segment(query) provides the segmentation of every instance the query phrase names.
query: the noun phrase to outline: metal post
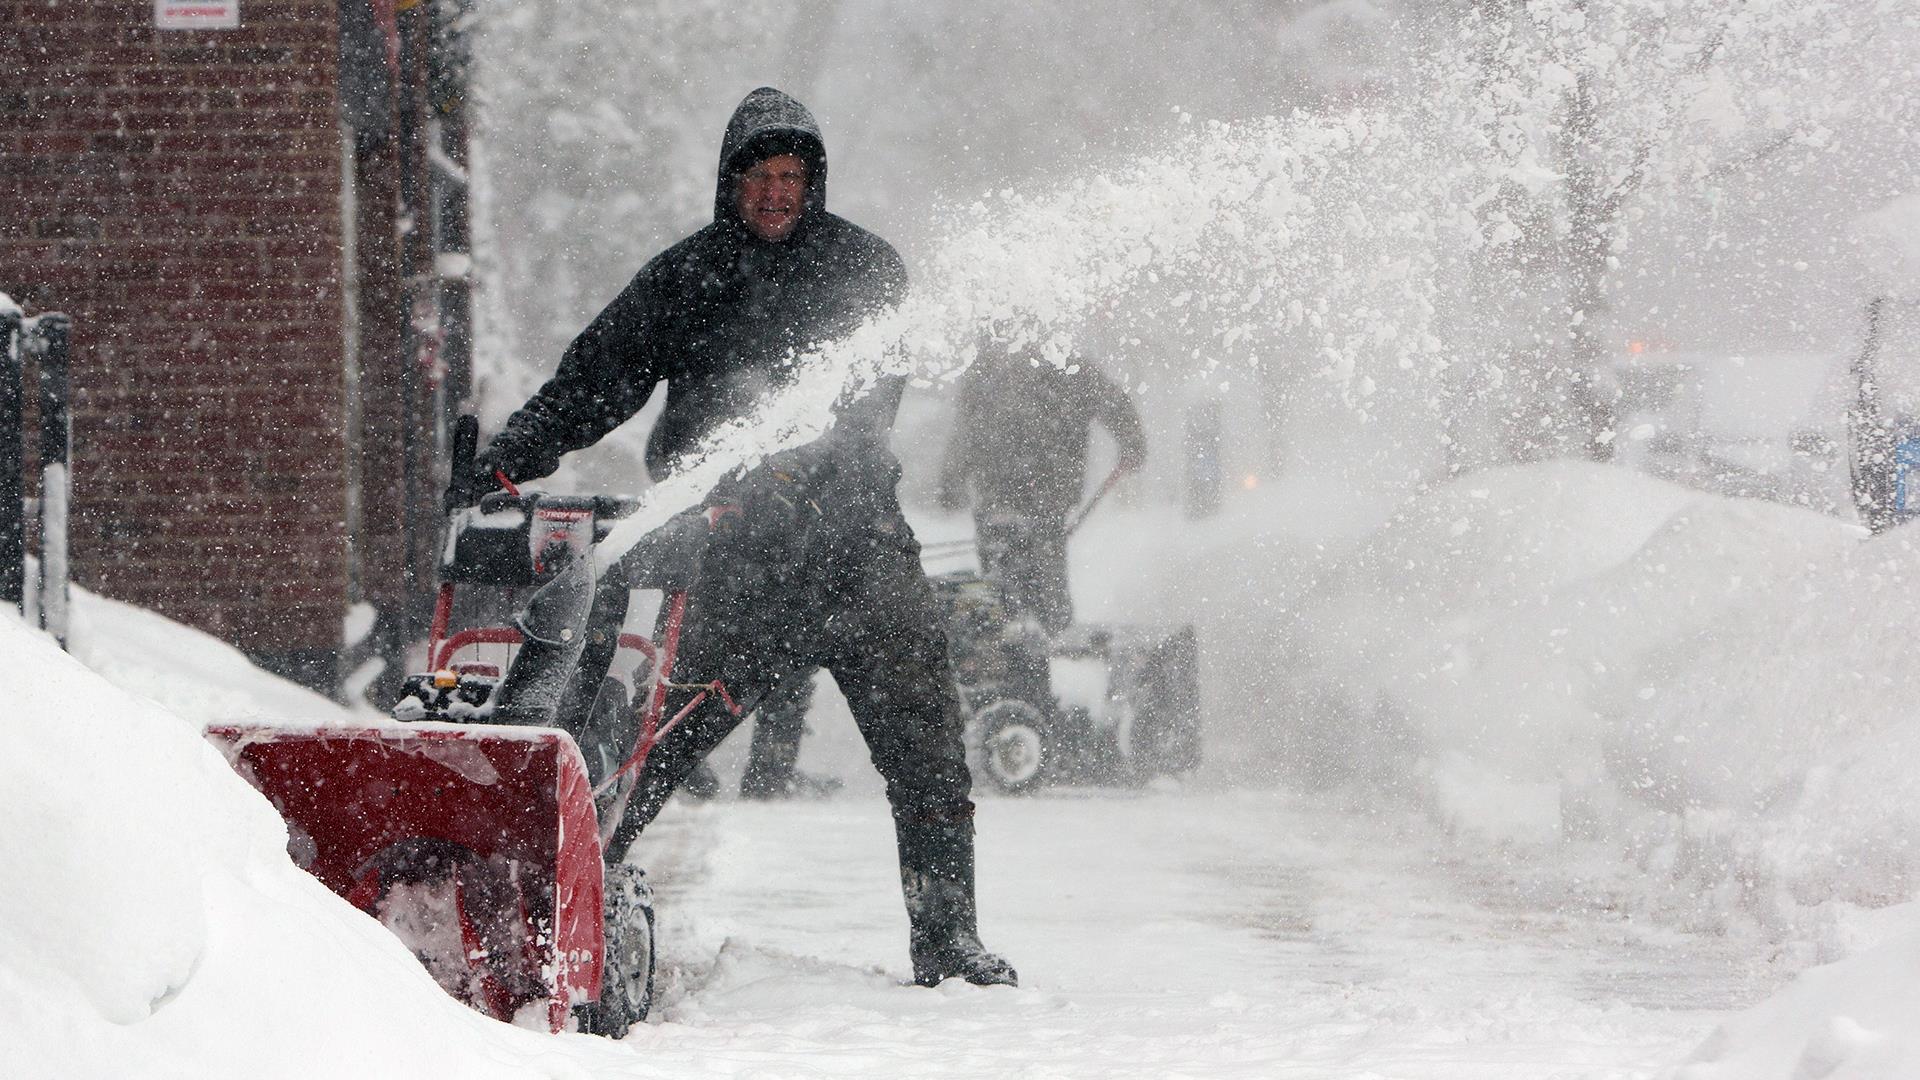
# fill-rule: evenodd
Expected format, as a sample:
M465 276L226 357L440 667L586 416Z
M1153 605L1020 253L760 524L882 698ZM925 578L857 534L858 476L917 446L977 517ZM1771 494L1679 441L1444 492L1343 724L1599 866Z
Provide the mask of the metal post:
M20 606L24 596L24 538L22 405L23 357L20 342L21 317L9 304L6 310L0 310L0 601Z
M40 443L39 448L40 478L39 519L40 556L37 588L39 625L54 637L63 649L67 646L70 621L70 557L69 528L71 443L69 353L71 323L67 314L45 313L34 320L38 341Z
M1881 337L1881 324L1886 303L1885 298L1875 298L1867 305L1862 346L1851 364L1856 396L1847 413L1851 474L1851 491L1857 512L1872 532L1879 533L1897 523L1894 500L1894 431L1882 413L1876 366Z
M472 0L443 0L434 7L435 22L430 64L429 102L435 119L430 130L433 202L432 223L442 338L440 357L444 371L443 424L448 424L470 404L472 351L472 256L469 195L469 139L468 91L471 49Z

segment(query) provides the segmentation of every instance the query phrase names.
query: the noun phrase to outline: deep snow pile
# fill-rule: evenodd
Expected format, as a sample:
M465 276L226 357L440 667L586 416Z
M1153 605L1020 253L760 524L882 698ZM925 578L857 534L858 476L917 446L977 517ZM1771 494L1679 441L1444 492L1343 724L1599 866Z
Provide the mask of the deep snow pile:
M1700 494L1617 469L1563 462L1476 473L1416 497L1272 612L1253 613L1281 654L1254 681L1285 707L1269 712L1267 760L1293 780L1371 802L1423 805L1452 826L1462 844L1507 850L1516 862L1609 856L1646 871L1645 891L1608 902L1698 929L1748 919L1809 959L1833 959L1863 942L1920 930L1920 913L1908 907L1889 920L1868 912L1913 898L1920 865L1919 719L1911 708L1920 680L1911 656L1920 618L1910 599L1920 568L1911 529L1867 539L1859 528L1806 511ZM1911 1075L1920 1065L1920 1042L1889 1001L1907 1001L1920 961L1910 939L1848 962L1851 977L1815 971L1786 996L1702 1047L1702 1062L1685 1077L1828 1076L1817 1067L1787 1074L1801 1050L1851 1076Z
M1877 906L1911 897L1920 857L1910 838L1920 826L1920 783L1897 764L1920 742L1920 725L1909 708L1920 679L1909 658L1920 617L1902 598L1920 573L1920 554L1904 529L1866 541L1858 528L1821 515L1760 502L1703 495L1617 469L1558 462L1477 473L1416 498L1325 575L1300 601L1296 689L1305 711L1288 766L1324 780L1332 769L1364 773L1364 782L1425 802L1460 830L1499 843L1610 843L1668 881L1703 916L1744 915L1826 947L1815 912L1832 899Z
M217 683L163 680L155 688L223 710L184 716L112 685L7 612L0 612L0 727L8 751L0 757L0 845L8 866L0 884L0 1076L119 1077L578 1076L579 1065L541 1063L553 1045L547 1036L487 1021L447 998L396 938L328 892L287 858L280 818L199 735L203 722L326 703L247 667L230 648L148 614L81 595L83 651L106 669L145 683L166 668L207 671ZM591 1039L571 1036L589 1056L603 1049Z
M1908 928L1888 942L1847 960L1808 971L1772 999L1722 1025L1680 1066L1666 1074L1664 1080L1893 1080L1920 1075L1920 1038L1915 1037L1913 1017L1920 1012L1920 915L1910 903L1894 913Z
M356 716L324 696L266 672L252 664L243 653L212 636L143 608L75 589L69 646L75 658L116 686L153 701L176 715L200 722L296 719L308 722L352 723Z

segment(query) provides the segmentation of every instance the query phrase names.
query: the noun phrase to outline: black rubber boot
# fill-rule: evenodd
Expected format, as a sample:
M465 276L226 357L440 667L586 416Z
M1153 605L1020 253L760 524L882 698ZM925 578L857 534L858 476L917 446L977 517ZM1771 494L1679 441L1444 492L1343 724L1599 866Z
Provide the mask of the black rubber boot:
M1007 960L987 950L978 937L975 892L973 834L970 822L962 824L895 823L901 858L903 892L910 922L910 952L915 984L932 987L953 976L972 984L1018 986L1016 971Z
M805 728L806 713L811 697L811 680L797 677L762 699L756 712L748 763L740 782L740 793L743 798L762 799L787 798L796 793L796 765Z

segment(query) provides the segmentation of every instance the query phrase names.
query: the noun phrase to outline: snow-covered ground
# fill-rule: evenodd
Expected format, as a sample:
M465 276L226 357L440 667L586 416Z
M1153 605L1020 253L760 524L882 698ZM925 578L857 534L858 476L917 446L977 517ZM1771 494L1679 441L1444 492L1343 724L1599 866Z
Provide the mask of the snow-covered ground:
M1349 1077L1462 1078L1643 1075L1687 1050L1722 1011L1749 1003L1770 986L1769 972L1740 941L1638 927L1620 912L1595 909L1589 882L1519 880L1495 858L1449 854L1431 826L1398 813L1368 817L1329 812L1275 791L1119 796L1079 792L985 802L980 821L985 939L1018 961L1026 985L1017 991L902 993L904 922L889 888L893 875L882 803L849 799L794 807L714 806L676 815L656 837L668 958L676 967L660 1023L628 1042L678 1075L723 1075L750 1061L774 1076Z
M223 645L125 606L82 595L71 659L11 616L0 617L0 846L9 858L0 905L0 1074L11 1077L641 1076L788 1077L1666 1077L1672 1080L1799 1080L1920 1076L1920 915L1913 906L1916 739L1908 646L1920 628L1904 599L1919 556L1901 531L1865 541L1850 527L1807 513L1691 493L1617 469L1555 463L1476 474L1392 508L1300 482L1246 495L1204 526L1121 508L1097 517L1075 549L1087 617L1197 623L1205 649L1210 764L1183 787L981 798L983 935L1022 968L1019 990L906 987L905 932L884 809L845 718L826 693L802 765L849 781L838 798L770 807L733 801L674 807L636 850L660 889L663 993L654 1019L620 1043L512 1029L451 1003L393 938L292 866L276 816L198 736L204 722L249 717L352 718L248 667Z

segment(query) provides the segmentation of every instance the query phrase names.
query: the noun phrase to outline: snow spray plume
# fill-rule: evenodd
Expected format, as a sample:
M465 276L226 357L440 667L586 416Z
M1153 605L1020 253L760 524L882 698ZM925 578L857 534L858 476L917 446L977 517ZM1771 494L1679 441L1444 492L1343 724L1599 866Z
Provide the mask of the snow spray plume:
M1136 386L1248 379L1296 431L1301 466L1401 489L1459 467L1565 452L1581 419L1564 415L1570 372L1595 361L1564 342L1595 349L1605 284L1580 257L1596 257L1602 276L1617 264L1615 233L1573 236L1571 226L1618 225L1627 198L1657 185L1681 183L1751 151L1756 130L1795 140L1834 109L1759 91L1774 83L1806 86L1805 64L1822 65L1874 15L1816 1L1771 5L1764 16L1714 3L1622 5L1581 14L1582 5L1546 0L1509 12L1510 25L1472 21L1458 38L1437 42L1403 90L1384 101L1336 115L1300 113L1235 125L1183 118L1165 151L1046 192L996 194L956 210L905 302L841 340L795 360L798 378L751 417L712 434L692 468L614 535L629 534L686 506L722 476L825 432L833 404L889 374L948 381L971 361L983 330L1061 365L1086 344L1127 356ZM1570 100L1603 104L1619 97L1582 148L1554 142ZM1595 223L1570 184L1590 175L1608 184L1610 219ZM1707 91L1739 94L1705 132L1687 110ZM1661 100L1642 109L1631 91Z
M1420 255L1401 238L1422 236L1392 214L1364 211L1389 199L1353 183L1362 161L1388 152L1409 134L1387 115L1356 114L1332 120L1302 115L1240 127L1212 123L1183 135L1169 152L1141 161L1121 175L1086 180L1044 197L1008 197L964 209L908 298L845 338L795 360L796 379L750 416L716 431L702 444L694 466L655 490L653 504L608 536L609 555L692 501L728 473L819 436L832 424L832 404L891 374L950 380L973 359L978 335L989 327L1016 346L1033 345L1052 362L1064 364L1075 347L1074 330L1131 295L1177 275L1207 278L1244 313L1242 335L1310 325L1325 329L1328 341L1319 371L1362 401L1374 388L1356 375L1359 350L1381 343L1410 364L1437 346L1417 333L1366 334L1353 322L1385 307L1430 313L1423 291L1433 278L1409 271ZM1287 281L1315 280L1343 284L1342 295L1375 297L1372 304L1334 302L1335 290L1311 301L1261 302L1289 294ZM1331 273L1356 248L1378 253L1352 274Z

